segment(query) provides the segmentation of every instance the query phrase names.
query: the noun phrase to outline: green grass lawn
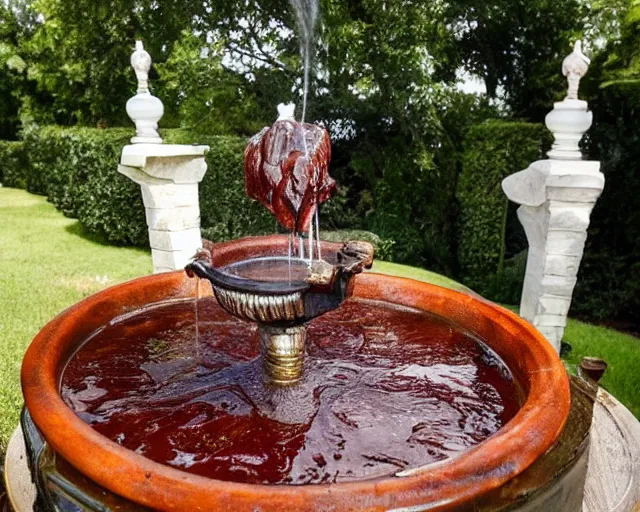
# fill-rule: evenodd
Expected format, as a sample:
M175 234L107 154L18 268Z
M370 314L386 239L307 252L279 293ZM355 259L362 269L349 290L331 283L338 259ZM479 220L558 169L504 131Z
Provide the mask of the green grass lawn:
M95 237L85 234L76 220L65 218L43 198L20 190L0 188L0 376L0 460L10 434L17 424L22 401L19 380L20 365L24 352L30 341L43 325L68 306L104 287L152 272L149 251L107 245ZM609 369L603 380L604 386L640 417L640 372L636 371L640 360L640 340L608 329L570 320L564 337L574 348L565 361L570 368L583 355L601 356L609 362ZM424 270L386 262L376 262L374 271L422 280L443 286L464 289L462 285L440 275Z
M21 360L26 348L39 329L65 308L104 287L139 276L150 273L152 269L150 255L144 250L109 246L94 237L84 235L78 221L66 218L42 197L33 195L21 190L0 188L0 426L0 455L3 451L10 434L17 424L22 401L19 379Z

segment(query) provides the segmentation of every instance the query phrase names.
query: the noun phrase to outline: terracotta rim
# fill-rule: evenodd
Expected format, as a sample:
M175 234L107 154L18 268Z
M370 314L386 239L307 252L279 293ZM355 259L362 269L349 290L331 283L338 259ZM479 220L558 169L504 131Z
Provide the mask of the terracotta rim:
M428 504L429 511L446 509L471 501L490 490L495 489L527 468L554 443L564 426L570 406L569 384L564 366L548 342L529 324L504 308L469 295L417 281L371 273L357 276L353 297L385 301L431 311L451 319L483 337L509 367L525 391L526 399L515 417L493 436L458 457L410 471L408 476L381 478L350 483L297 486L252 485L214 480L191 474L154 462L111 441L88 426L65 405L59 394L60 379L65 365L80 343L94 330L93 326L137 308L141 304L193 296L194 284L182 271L138 278L110 288L83 300L60 314L43 328L30 345L23 361L21 380L26 404L35 423L53 449L83 474L113 492L140 504L160 510L386 510ZM218 262L286 247L286 237L272 235L215 245Z

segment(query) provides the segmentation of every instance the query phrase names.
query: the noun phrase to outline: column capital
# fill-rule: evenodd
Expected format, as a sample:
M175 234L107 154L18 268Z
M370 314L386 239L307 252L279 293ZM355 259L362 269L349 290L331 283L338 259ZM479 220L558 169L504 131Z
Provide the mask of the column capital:
M566 161L549 159L534 162L526 169L515 173L505 178L502 182L503 191L511 201L522 205L534 207L540 206L550 199L561 200L565 199L571 202L594 202L599 196L604 187L606 177L599 171L601 162L585 160L570 160Z
M121 157L119 171L138 183L158 185L165 182L182 184L189 183L199 183L204 176L206 169L205 155L209 149L209 145L137 144L124 146Z

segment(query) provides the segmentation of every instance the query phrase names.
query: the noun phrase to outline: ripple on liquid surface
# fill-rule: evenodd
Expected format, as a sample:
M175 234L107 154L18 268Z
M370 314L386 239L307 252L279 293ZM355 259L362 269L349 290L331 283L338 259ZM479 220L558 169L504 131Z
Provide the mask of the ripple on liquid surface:
M481 343L442 318L419 311L397 308L384 303L349 300L338 309L313 321L309 326L304 380L297 387L275 388L264 384L259 353L259 336L255 325L229 317L211 297L200 301L198 347L195 341L193 302L173 303L143 311L96 333L73 357L62 376L62 397L78 416L108 438L155 461L212 478L250 483L301 484L351 481L393 474L398 471L445 459L474 446L493 434L519 410L520 392L504 364Z

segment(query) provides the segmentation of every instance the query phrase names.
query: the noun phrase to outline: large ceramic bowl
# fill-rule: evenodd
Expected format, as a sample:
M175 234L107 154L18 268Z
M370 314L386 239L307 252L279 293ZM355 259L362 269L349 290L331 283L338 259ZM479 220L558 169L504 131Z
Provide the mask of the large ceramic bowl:
M495 434L480 444L452 459L405 472L405 476L394 476L350 483L291 486L250 485L209 479L154 462L109 440L88 426L67 407L60 396L61 376L67 362L82 342L98 327L121 315L152 303L193 297L195 283L182 272L178 271L137 279L111 288L85 299L62 313L42 329L27 351L22 368L22 384L26 405L35 423L52 449L88 478L117 494L142 505L159 510L183 511L214 510L254 511L329 511L374 510L378 511L451 510L471 505L487 493L517 476L544 454L562 432L570 407L569 383L565 369L549 343L529 324L505 309L473 296L412 280L369 273L356 276L352 300L374 299L432 312L451 320L482 338L504 361L523 390L524 402L517 414ZM250 257L287 253L287 238L279 236L238 240L214 246L214 264L222 265Z

